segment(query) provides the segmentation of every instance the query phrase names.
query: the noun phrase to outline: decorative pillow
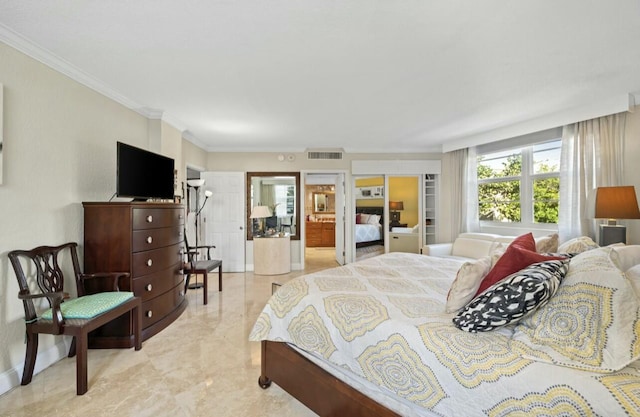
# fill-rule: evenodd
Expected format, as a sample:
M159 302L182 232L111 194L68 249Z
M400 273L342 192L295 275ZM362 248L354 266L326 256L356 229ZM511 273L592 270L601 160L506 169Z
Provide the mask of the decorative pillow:
M586 236L583 236L571 239L558 246L558 252L569 253L580 253L589 250L594 249L599 247L590 237Z
M89 319L112 309L133 297L133 292L103 292L72 299L64 302L60 305L61 313L65 319ZM48 309L40 316L46 320L53 320L52 309Z
M533 351L540 351L543 355L537 357L533 354L527 355L529 359L575 368L597 372L611 372L619 370L640 358L640 302L624 273L614 265L610 258L611 247L604 247L584 252L572 258L568 272L556 294L545 307L536 311L530 316L522 320L515 328L514 338L521 341L531 347Z
M499 258L495 265L483 280L480 285L476 295L478 295L507 276L535 263L547 260L558 260L565 259L565 257L552 257L541 254L531 250L523 249L519 246L514 246L512 243L506 250L504 254Z
M380 215L374 214L370 214L367 223L376 225L379 224L381 217Z
M534 238L532 233L528 233L517 237L511 242L509 246L519 247L531 251L536 251L536 246Z
M482 280L486 276L490 269L491 265L491 257L487 256L473 261L466 262L461 266L451 287L448 294L445 309L446 313L452 313L457 311L466 305L469 301L473 299Z
M357 213L356 216L356 224L362 224L362 222L361 213Z
M640 265L635 265L627 270L625 273L625 277L627 278L635 292L637 297L640 298Z
M362 213L360 213L361 219L361 224L368 224L369 222L370 214Z
M501 244L500 244L495 247L495 249L490 253L491 261L491 268L493 268L496 264L499 259L503 256L506 250L506 247Z
M468 303L453 319L454 325L460 329L470 332L483 332L517 322L548 302L555 293L566 274L569 267L569 259L545 261L533 264L522 270L510 275L505 279L494 285Z
M544 253L557 252L558 250L559 242L558 240L560 236L556 233L543 237L535 239L536 245L536 252L540 253Z
M612 246L612 250L610 254L611 260L615 266L622 271L626 271L632 267L636 265L640 264L640 245L631 245L627 246Z

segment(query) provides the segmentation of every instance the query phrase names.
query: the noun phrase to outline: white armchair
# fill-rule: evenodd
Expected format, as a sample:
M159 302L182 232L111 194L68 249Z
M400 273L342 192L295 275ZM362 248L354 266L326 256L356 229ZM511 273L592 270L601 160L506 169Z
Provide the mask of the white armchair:
M447 243L424 245L422 253L429 256L454 257L464 259L478 259L490 254L501 244L508 245L516 236L504 236L496 234L482 233L461 233L453 243Z

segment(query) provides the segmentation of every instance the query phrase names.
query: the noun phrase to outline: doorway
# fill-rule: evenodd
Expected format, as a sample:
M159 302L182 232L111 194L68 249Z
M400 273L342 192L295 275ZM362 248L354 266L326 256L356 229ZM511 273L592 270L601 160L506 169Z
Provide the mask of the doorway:
M344 219L345 203L344 174L340 173L306 173L304 184L304 258L305 268L312 267L316 264L325 264L332 259L338 265L345 264L345 223Z

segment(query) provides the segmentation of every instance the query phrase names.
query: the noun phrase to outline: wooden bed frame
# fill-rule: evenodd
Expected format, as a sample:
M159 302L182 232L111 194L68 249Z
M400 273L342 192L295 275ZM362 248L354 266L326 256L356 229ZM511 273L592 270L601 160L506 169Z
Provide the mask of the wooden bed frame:
M286 344L282 342L262 341L261 356L261 375L258 382L261 388L266 389L274 382L287 392L320 416L379 417L398 417L399 415L391 411L319 367Z
M356 213L375 214L380 215L380 224L384 226L384 207L364 207L356 206ZM384 233L382 233L382 239L373 241L363 242L356 242L356 248L365 247L375 245L384 245Z

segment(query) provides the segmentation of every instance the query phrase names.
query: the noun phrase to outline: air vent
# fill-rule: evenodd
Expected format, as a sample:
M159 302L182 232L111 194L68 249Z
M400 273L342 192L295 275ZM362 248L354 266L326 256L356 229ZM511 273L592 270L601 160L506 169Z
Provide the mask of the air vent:
M307 158L310 160L341 160L343 156L343 150L307 150Z

